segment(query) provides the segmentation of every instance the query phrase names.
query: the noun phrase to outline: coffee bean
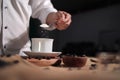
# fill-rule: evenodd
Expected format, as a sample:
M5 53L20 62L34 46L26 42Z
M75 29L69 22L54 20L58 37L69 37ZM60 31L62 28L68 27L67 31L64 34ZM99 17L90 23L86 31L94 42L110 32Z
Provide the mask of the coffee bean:
M95 64L91 64L90 68L88 69L93 70L97 68L97 65Z
M13 62L14 64L18 64L20 62L18 60L14 60Z
M6 57L11 57L11 54L7 54Z
M0 68L6 67L7 66L11 64L2 60L0 60Z

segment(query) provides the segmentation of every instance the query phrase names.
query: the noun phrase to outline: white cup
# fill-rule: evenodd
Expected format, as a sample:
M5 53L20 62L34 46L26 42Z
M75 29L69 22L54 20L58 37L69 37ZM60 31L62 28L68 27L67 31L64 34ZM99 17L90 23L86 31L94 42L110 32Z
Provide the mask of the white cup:
M52 52L53 47L53 43L54 39L44 38L32 38L32 51L35 52Z

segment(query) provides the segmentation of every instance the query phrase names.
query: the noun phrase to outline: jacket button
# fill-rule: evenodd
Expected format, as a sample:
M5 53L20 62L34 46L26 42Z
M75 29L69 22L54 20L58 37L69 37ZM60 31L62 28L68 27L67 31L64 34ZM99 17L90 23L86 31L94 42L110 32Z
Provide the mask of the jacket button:
M9 27L5 26L5 30L6 29Z
M3 47L6 48L6 46Z
M7 5L6 7L5 5L5 9L8 9Z

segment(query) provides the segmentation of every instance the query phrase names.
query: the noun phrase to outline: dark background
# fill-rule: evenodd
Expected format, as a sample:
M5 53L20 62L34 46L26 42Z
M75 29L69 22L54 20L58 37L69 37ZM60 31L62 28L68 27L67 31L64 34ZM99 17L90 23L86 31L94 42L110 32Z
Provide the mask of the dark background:
M94 9L103 8L109 6L115 5L120 3L120 1L118 0L68 0L70 1L66 0L51 0L55 7L56 8L59 10L63 10L68 12L72 14L79 13L77 12L82 12Z
M109 51L118 49L119 51L120 47L120 1L118 0L51 0L55 8L59 10L63 10L69 12L72 16L72 22L70 26L67 30L61 31L55 30L51 31L47 31L42 29L39 27L40 23L37 19L32 19L31 17L30 30L30 36L31 38L36 37L45 37L54 38L54 43L53 50L56 51L62 51L63 48L69 43L92 43L96 45L98 49L105 50L109 50Z

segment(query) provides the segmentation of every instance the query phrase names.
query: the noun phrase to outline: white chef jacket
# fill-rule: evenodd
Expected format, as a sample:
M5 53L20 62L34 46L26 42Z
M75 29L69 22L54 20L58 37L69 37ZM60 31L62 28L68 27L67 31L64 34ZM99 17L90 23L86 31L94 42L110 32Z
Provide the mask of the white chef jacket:
M23 51L31 51L30 47L31 45L31 43L29 39L29 20L31 15L33 18L37 18L43 23L45 23L47 15L51 12L56 12L57 10L52 6L54 5L52 5L50 0L0 0L0 48L2 52L2 53L7 54L17 54L17 53L23 56L24 55L25 55Z

